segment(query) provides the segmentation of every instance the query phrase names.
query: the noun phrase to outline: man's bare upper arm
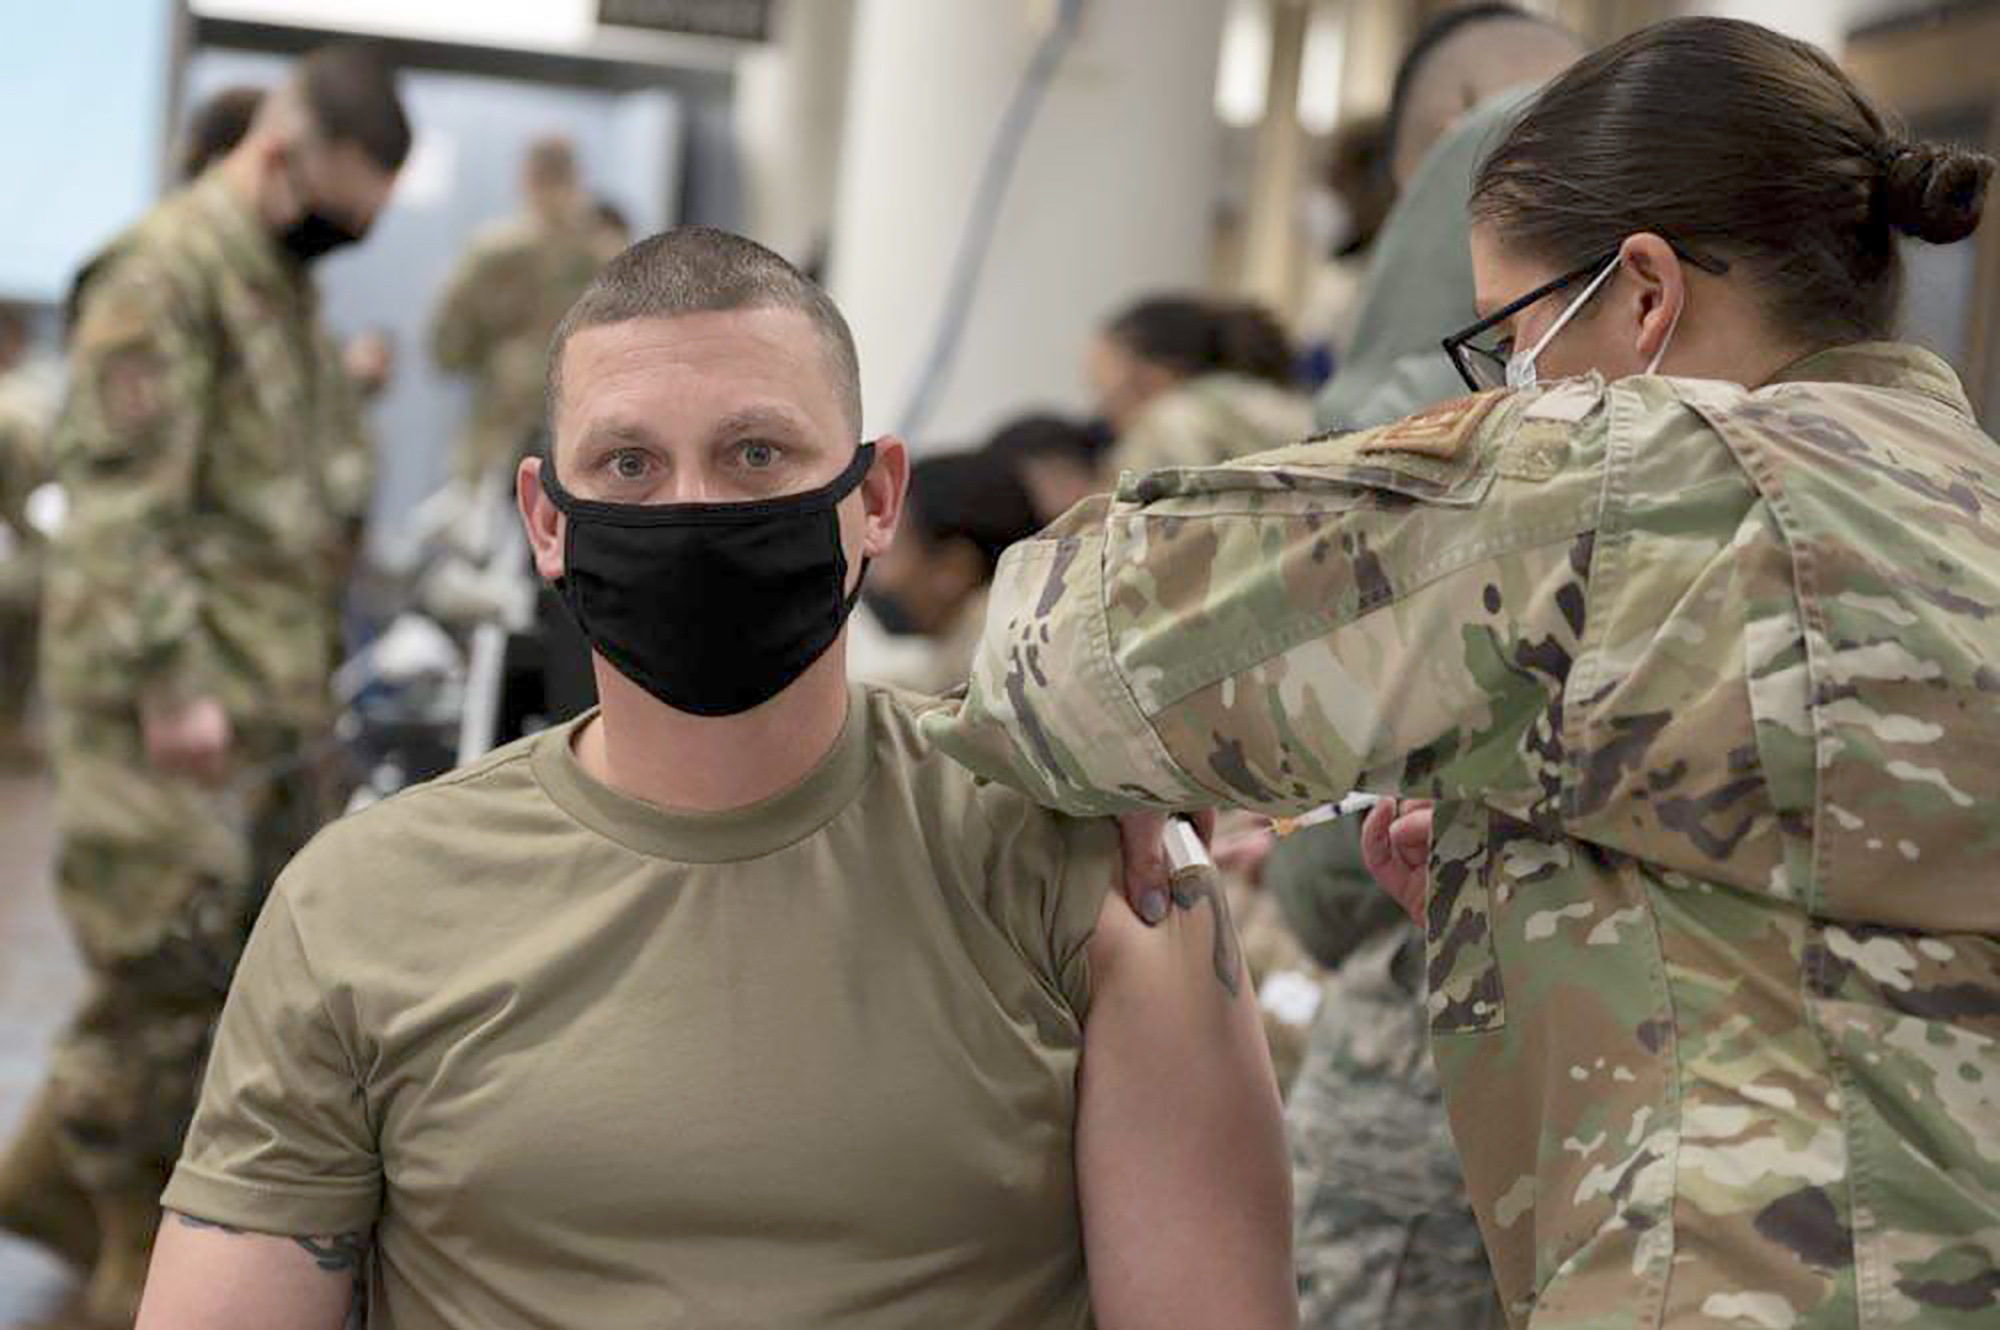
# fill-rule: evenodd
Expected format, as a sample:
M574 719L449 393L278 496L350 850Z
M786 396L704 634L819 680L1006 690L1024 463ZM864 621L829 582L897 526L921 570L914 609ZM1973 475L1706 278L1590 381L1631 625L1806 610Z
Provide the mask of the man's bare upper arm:
M1085 1025L1078 1132L1079 1184L1095 1317L1106 1330L1158 1325L1256 1330L1296 1325L1296 1286L1291 1253L1291 1199L1280 1103L1251 987L1221 891L1210 879L1177 882L1176 908L1159 926L1144 926L1116 892L1106 899L1089 947L1093 991Z
M342 1330L343 1326L358 1325L369 1240L367 1233L293 1237L255 1233L169 1211L162 1219L137 1330Z

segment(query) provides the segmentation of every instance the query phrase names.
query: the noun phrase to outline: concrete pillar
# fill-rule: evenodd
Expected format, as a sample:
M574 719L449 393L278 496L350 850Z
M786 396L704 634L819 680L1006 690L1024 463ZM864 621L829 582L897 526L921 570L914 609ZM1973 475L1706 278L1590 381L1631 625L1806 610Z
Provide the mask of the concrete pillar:
M1271 0L1271 53L1265 114L1259 127L1246 223L1243 265L1245 294L1287 318L1300 306L1303 268L1298 203L1308 167L1309 141L1297 113L1300 79L1310 8L1306 0Z
M746 233L795 262L808 262L826 242L832 228L840 170L842 137L854 14L854 0L789 0L777 13L773 43L745 54L737 64L735 123L742 163Z
M971 319L919 450L975 443L1006 416L1034 407L1081 408L1085 403L1082 363L1089 336L1117 306L1147 291L1198 288L1204 281L1219 163L1219 130L1212 107L1222 0L1086 0L1079 34L1059 67L1022 152L978 284ZM861 0L855 27L830 283L860 343L868 430L876 433L896 426L936 333L952 258L967 224L978 177L1005 108L1038 42L1056 16L1053 0Z

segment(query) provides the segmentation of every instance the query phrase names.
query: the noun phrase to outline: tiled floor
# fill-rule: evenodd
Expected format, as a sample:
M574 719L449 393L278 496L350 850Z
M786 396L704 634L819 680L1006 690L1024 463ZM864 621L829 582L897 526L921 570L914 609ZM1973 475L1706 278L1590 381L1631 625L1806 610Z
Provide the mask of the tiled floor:
M68 935L56 911L50 888L52 798L42 778L0 773L0 1144L9 1138L30 1096L39 1085L50 1040L81 996L82 976ZM48 1312L67 1288L60 1267L34 1249L0 1236L0 1328Z

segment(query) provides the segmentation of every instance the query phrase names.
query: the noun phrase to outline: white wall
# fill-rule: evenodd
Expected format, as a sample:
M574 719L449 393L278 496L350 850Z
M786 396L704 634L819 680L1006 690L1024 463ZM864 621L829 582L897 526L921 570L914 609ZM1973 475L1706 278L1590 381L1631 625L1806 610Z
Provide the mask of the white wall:
M773 43L745 52L737 61L734 123L742 164L746 233L794 261L803 263L829 235L836 205L854 13L854 0L793 0L779 9Z
M1937 0L1709 0L1690 6L1690 10L1757 22L1816 44L1837 55L1845 44L1845 35L1853 29L1901 13L1934 7Z
M1219 164L1219 132L1212 105L1222 0L1088 0L1082 33L1055 79L1022 155L954 370L919 450L974 443L1006 417L1033 406L1084 407L1082 359L1091 331L1114 308L1145 291L1199 287L1205 275ZM879 433L896 423L934 335L951 258L965 224L977 177L1004 107L1054 7L1045 0L862 0L856 22L830 284L860 343L868 430Z

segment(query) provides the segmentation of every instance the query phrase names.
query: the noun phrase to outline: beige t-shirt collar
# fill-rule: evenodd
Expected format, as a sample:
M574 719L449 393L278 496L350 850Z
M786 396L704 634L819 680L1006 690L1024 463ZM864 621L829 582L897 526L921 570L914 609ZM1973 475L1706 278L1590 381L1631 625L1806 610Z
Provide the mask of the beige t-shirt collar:
M665 810L615 790L586 774L574 753L574 739L580 728L599 714L597 708L543 734L533 746L530 762L536 779L551 800L578 823L634 852L682 863L724 863L758 858L802 841L834 819L862 790L872 766L872 749L868 740L862 688L851 687L846 721L832 749L804 779L791 788L758 803L716 814Z

